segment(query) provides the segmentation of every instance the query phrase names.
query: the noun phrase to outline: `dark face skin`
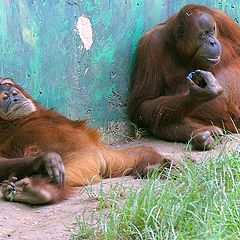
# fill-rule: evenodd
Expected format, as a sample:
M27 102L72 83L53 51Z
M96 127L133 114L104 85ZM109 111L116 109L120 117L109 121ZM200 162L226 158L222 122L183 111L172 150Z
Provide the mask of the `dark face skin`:
M5 85L0 85L0 116L2 119L9 120L14 120L23 117L27 116L31 113L37 110L36 109L36 108L31 100L27 98L14 86L7 84L3 84Z
M205 13L201 13L196 16L197 27L196 25L196 35L197 33L196 39L197 49L193 57L193 65L197 68L207 69L208 68L213 65L218 63L220 61L221 49L221 45L219 41L217 40L216 35L216 24L213 17L209 14Z

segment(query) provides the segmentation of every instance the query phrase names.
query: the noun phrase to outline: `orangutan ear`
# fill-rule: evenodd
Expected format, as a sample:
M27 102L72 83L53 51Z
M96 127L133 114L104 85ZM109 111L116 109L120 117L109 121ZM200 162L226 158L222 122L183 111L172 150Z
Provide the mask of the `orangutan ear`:
M11 85L15 85L15 84L12 79L8 78L0 78L0 85L4 85L7 84Z

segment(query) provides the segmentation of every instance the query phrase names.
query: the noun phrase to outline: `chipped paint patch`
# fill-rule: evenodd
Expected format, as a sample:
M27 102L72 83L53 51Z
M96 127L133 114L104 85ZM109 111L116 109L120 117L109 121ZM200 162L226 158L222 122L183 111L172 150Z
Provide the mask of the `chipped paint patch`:
M83 76L85 76L87 73L89 69L89 66L85 71Z
M82 16L79 17L76 26L76 32L79 34L80 38L82 41L85 49L88 50L90 49L93 43L92 25L91 24L90 20L86 17L82 15Z
M32 46L36 43L36 39L33 32L29 29L28 28L24 28L22 31L22 34L24 42L26 42Z

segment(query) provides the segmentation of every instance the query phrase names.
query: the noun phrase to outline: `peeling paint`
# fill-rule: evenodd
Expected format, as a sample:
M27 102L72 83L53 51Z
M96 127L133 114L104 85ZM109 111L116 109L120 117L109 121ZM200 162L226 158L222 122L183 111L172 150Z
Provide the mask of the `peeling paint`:
M36 42L36 40L34 34L30 29L26 28L25 27L22 31L23 40L27 43L31 45L32 47Z
M82 15L82 16L79 17L76 26L76 32L79 34L80 38L82 41L85 49L88 50L90 49L93 43L92 25L91 24L90 20L86 17Z

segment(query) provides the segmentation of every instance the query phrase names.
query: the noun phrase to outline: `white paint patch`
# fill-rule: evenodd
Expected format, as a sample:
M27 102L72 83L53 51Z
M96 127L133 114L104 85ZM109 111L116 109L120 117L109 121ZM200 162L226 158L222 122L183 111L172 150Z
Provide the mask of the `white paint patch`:
M82 15L82 16L79 17L76 26L76 32L79 34L80 38L82 41L85 49L88 50L90 49L93 43L92 25L91 24L90 20L86 17Z
M89 67L85 70L84 77L86 75L89 69Z

